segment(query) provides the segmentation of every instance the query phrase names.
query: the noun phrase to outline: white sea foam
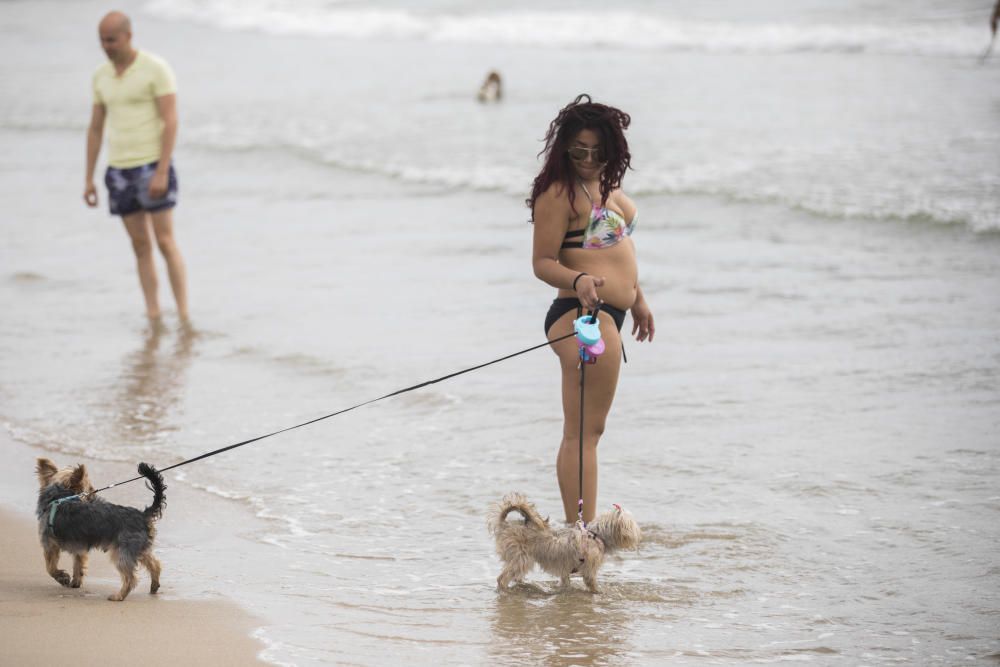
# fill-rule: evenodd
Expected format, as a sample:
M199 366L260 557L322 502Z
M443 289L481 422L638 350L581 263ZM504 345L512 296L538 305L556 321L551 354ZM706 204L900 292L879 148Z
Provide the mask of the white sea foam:
M249 30L286 35L336 36L350 39L399 38L444 42L577 48L604 47L649 50L689 50L724 53L853 52L939 56L978 56L984 47L982 27L955 23L821 23L712 21L675 18L651 12L623 11L498 11L446 14L421 13L395 8L344 8L337 3L260 0L213 0L201 3L195 0L154 0L145 7L150 13L163 18L211 25L226 30Z
M263 627L259 627L250 635L255 639L264 644L265 648L261 650L258 656L261 659L271 664L281 667L295 667L296 663L281 660L280 656L285 655L290 652L290 647L280 642L273 639L269 636L267 628Z
M705 161L692 160L679 167L652 164L628 176L628 190L634 196L679 195L709 195L742 202L780 205L824 217L922 221L934 224L962 224L977 232L1000 232L1000 208L986 193L996 186L985 172L978 182L961 178L934 191L921 181L888 177L875 182L851 179L842 180L834 187L823 178L807 179L793 177L806 171L811 163L822 163L828 155L797 155L797 163L784 166L786 173L782 178L762 176L773 173L774 159L769 155L744 157L719 155ZM292 126L210 125L189 125L185 134L187 141L204 149L230 152L283 151L328 167L384 176L401 182L480 191L496 191L515 196L525 196L532 173L509 162L471 167L458 160L436 165L424 156L410 160L403 156L390 159L363 157L360 151L330 147L347 142L345 136L317 137ZM46 119L5 121L5 128L64 130L71 126L68 120L56 117ZM997 141L994 135L983 135L979 141Z
M91 458L96 460L121 462L128 459L112 444L107 444L101 437L89 437L96 428L88 429L84 428L68 429L62 424L38 424L5 422L4 427L14 440L74 458Z
M1000 231L1000 210L981 194L990 184L958 184L948 187L948 196L932 194L923 183L901 178L880 180L876 183L860 180L841 181L834 190L825 179L795 177L806 172L810 164L822 162L823 155L798 155L797 162L785 166L782 178L775 177L773 156L734 157L719 155L707 160L689 162L682 167L654 164L628 176L628 189L634 196L679 195L706 195L756 204L776 204L823 217L922 221L939 224L962 224L978 232ZM402 159L388 160L359 157L356 152L319 145L315 137L304 137L294 130L271 129L278 134L263 140L258 132L242 136L228 129L197 131L197 143L204 148L227 151L286 150L306 159L334 168L381 175L404 182L481 191L497 191L514 196L526 196L526 189L533 174L512 164L498 164L470 167L458 161L437 165L423 159L409 163ZM963 193L957 185L974 188Z

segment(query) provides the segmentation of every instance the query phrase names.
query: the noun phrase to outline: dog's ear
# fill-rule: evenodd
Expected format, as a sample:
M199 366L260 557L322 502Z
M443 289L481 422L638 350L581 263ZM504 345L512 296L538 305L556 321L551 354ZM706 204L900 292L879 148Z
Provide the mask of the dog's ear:
M82 493L87 490L87 486L89 486L89 480L86 469L84 464L79 464L73 471L69 479L69 485L70 489L77 493Z
M41 487L47 486L58 470L55 464L50 460L46 458L38 458L36 464L36 472L40 486Z

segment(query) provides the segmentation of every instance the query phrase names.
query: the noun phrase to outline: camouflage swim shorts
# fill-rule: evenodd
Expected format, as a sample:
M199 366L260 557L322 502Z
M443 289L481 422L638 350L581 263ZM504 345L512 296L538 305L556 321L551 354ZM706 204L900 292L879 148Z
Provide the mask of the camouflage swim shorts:
M150 198L149 185L157 166L157 161L137 167L121 169L109 166L105 176L105 183L108 189L110 211L112 215L124 216L141 210L153 212L170 208L176 205L178 188L176 173L172 163L169 169L167 193L161 198L157 199Z

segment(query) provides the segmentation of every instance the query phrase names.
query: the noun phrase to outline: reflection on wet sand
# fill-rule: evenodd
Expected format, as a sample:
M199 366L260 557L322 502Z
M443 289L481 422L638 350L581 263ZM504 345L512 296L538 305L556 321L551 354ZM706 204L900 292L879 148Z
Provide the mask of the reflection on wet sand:
M603 665L621 662L630 651L629 616L611 600L602 595L594 595L582 589L553 593L529 584L518 586L506 593L497 595L492 622L493 641L489 649L492 664L546 665L553 667L576 665Z
M119 385L109 406L117 440L123 443L140 444L151 442L177 429L175 409L183 393L185 372L190 364L197 332L190 324L180 324L172 335L163 322L151 322L144 332L142 345L125 357ZM173 336L173 347L169 350L160 350L165 339Z

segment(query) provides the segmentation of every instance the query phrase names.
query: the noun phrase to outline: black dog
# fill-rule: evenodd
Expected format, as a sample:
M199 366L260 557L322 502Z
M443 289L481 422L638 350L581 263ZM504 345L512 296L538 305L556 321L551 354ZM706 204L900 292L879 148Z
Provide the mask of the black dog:
M138 473L148 479L154 494L153 503L144 510L112 504L95 496L84 465L59 470L51 460L39 458L36 469L40 485L37 509L40 538L48 573L63 586L76 588L80 586L86 569L88 552L95 547L110 552L111 560L121 576L121 589L107 599L121 602L137 584L136 569L140 563L149 571L152 579L149 593L156 593L159 587L160 561L151 553L155 534L154 521L160 517L165 504L164 492L166 488L161 474L151 466L141 462ZM73 577L58 568L59 555L64 550L74 555Z

